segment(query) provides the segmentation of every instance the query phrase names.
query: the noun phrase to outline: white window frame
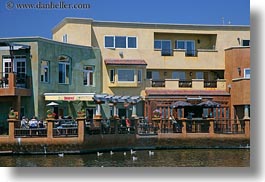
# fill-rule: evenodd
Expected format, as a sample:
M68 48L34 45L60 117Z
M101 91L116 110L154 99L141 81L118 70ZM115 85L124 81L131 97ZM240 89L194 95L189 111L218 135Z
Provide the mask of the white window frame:
M246 78L250 79L251 78L251 69L249 68L244 68L244 78ZM250 73L250 74L246 74L246 70L247 72L249 69ZM250 76L247 76L248 75Z
M135 69L117 69L118 80L117 78L118 83L134 83L135 81ZM134 72L133 77L133 81L119 81L119 71L122 71L120 70L127 71L125 70L129 71L133 71Z
M86 86L94 86L95 85L94 76L94 66L90 65L84 65L84 67L90 67L93 69L91 70L85 70L83 67L83 74L86 74L87 82L87 84L86 85L84 84L82 85ZM90 84L90 79L91 81L90 74L91 72L93 74L92 79L92 84Z
M111 49L115 49L115 36L113 35L104 35L104 48ZM106 47L106 40L105 42L106 37L112 37L113 39L113 47Z
M130 36L116 35L117 36L113 35L104 35L104 48L108 49L138 49L138 37L136 36ZM125 46L127 47L123 48L118 48L116 47L116 43L115 40L116 42L116 37L125 37L126 39L126 44ZM113 47L106 47L106 43L105 38L108 37L112 37L113 39ZM128 38L136 38L136 46L135 48L131 47L129 48L128 45L129 43Z
M127 36L126 39L126 45L127 49L137 49L138 47L138 40L137 36ZM129 43L128 38L136 38L136 47L135 48L131 47L127 47L129 46Z
M59 66L60 64L64 64L65 66L64 76L63 74L64 78L64 83L60 83L59 76L58 74L58 82L59 84L70 84L70 78L71 80L70 76L71 77L70 73L71 73L70 69L71 70L70 62L58 62L58 73L60 74L59 70ZM69 65L69 82L67 83L66 80L67 69L66 68L67 65Z
M110 69L109 72L109 81L112 83L116 82L115 81L115 69ZM110 76L112 76L111 72L113 71L113 77Z
M41 62L44 61L48 63L48 65L44 65L44 67L41 63L41 73L42 71L43 70L46 68L47 68L47 81L45 81L45 77L46 78L44 73L43 76L43 82L40 77L40 81L43 83L49 83L50 81L50 67L49 69L50 65L50 61L46 60L41 60ZM42 74L39 75L41 76Z
M137 79L138 83L141 83L143 79L142 78L142 70L140 69L138 70L137 71ZM140 75L140 80L139 77L139 73Z
M68 43L68 35L66 34L65 33L62 37L62 42L64 43Z
M168 49L172 49L172 41L170 40L166 40L162 39L164 40L160 39L155 39L154 42L154 49L157 50L162 50L163 49L162 44L162 42L167 41L171 42L170 43L170 48ZM155 41L160 41L161 43L161 48L155 48Z

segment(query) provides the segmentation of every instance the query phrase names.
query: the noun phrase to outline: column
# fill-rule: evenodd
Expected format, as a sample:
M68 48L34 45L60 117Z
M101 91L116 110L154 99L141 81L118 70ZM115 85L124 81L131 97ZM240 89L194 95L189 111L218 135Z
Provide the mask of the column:
M95 119L101 119L101 102L96 102L96 112Z
M249 117L249 110L248 105L245 105L244 108L244 119L248 119Z
M250 118L246 118L244 119L245 125L245 136L249 138L250 136Z
M84 136L85 134L84 130L85 132L85 118L77 118L76 121L77 119L78 127L78 142L81 143L84 141Z
M113 103L113 117L116 118L118 117L117 112L117 104L115 103Z
M214 118L208 118L210 119L206 119L208 120L210 124L209 128L209 132L210 136L214 135Z
M47 135L48 141L52 141L53 137L53 127L54 119L52 118L48 118L46 119L47 123Z
M187 133L186 128L186 118L183 118L181 119L182 123L182 135L186 136Z

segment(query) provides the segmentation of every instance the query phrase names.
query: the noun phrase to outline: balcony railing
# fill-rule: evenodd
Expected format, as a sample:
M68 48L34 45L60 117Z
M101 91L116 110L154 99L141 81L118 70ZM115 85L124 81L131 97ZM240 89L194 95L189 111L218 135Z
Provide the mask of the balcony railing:
M173 49L162 49L161 52L161 56L173 56Z
M14 73L0 72L0 88L9 88L13 87L20 88L30 88L30 77L23 73Z
M182 88L191 88L192 86L192 81L185 81L187 80L183 81L185 80L180 80L179 83L179 87Z
M165 87L165 80L152 80L152 87Z
M146 87L156 87L168 89L186 89L184 88L199 90L207 89L211 89L226 90L226 80L222 79L214 80L210 81L206 81L202 79L183 80L175 79L156 80L152 80L152 79L146 81Z
M204 81L204 88L217 88L217 81L216 80L214 81Z
M197 57L197 50L186 50L185 52L185 56L188 57Z

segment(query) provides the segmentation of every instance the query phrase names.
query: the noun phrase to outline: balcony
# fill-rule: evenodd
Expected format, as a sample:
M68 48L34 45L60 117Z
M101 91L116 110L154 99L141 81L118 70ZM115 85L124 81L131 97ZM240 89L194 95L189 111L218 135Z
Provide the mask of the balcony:
M30 77L25 74L10 73L0 72L0 96L31 96L31 77Z
M156 88L175 89L182 89L201 90L226 90L226 80L222 79L207 81L203 79L182 80L177 79L167 79L163 80L148 80L147 84L145 85L148 87ZM149 85L148 83L149 81Z

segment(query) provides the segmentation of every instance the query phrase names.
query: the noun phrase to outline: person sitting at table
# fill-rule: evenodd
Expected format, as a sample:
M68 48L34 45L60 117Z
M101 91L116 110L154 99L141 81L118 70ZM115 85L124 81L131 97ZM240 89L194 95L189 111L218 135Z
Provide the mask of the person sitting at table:
M28 122L26 117L24 116L23 115L21 122L21 128L25 128L24 129L28 128Z
M128 132L130 132L131 122L127 117L126 119L125 122L126 120L126 125Z
M38 126L38 121L34 115L31 120L29 122L29 127L32 128L37 128Z

